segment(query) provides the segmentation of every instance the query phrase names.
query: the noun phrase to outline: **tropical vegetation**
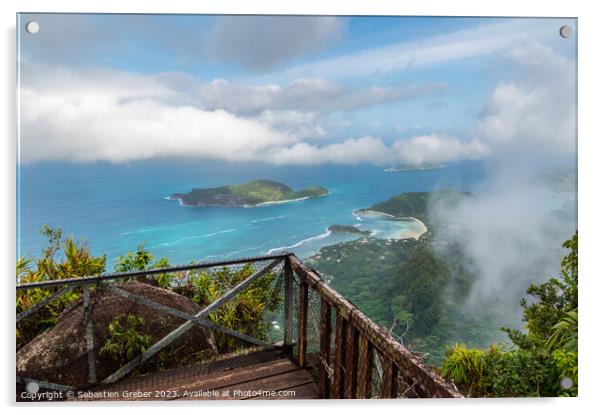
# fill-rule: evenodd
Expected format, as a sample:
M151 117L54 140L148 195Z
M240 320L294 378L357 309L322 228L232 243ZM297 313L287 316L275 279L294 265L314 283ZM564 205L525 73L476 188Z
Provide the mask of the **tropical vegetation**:
M560 276L538 285L532 284L526 292L536 300L530 303L525 299L521 300L526 331L504 328L512 344L508 349L500 344L494 344L485 349L470 349L460 343L449 349L441 368L441 373L453 381L469 396L577 396L578 388L578 237L576 232L572 239L566 241L563 246L571 251L562 261Z
M170 196L171 199L180 200L182 204L189 206L228 206L232 207L243 206L252 206L269 202L278 202L306 198L312 198L327 195L329 190L319 186L311 187L299 191L295 191L287 185L276 181L259 179L242 184L224 186L212 188L196 188L187 193L176 193Z
M85 243L77 243L73 237L65 237L60 229L55 229L45 226L41 231L48 239L48 245L38 259L18 258L16 270L18 283L37 282L100 274L106 272L106 256L94 257ZM250 285L242 292L207 317L216 324L259 339L267 339L270 333L270 326L267 316L273 314L282 300L282 290L277 290L278 274L270 272ZM139 277L138 281L171 290L187 297L201 307L205 307L252 274L256 270L251 263L238 268L223 267L209 272L205 270L161 274L150 277ZM35 337L54 326L61 312L81 297L81 288L75 288L41 308L34 317L25 318L17 324L16 341L18 350ZM133 316L118 316L109 326L111 337L103 347L104 353L119 361L130 354L127 350L139 350L145 347L146 334L140 331L144 324ZM170 265L167 258L156 258L145 248L144 244L140 244L135 252L118 257L114 268L116 272L123 272L164 268ZM45 289L36 288L16 291L16 313L21 313L55 292L56 288ZM242 346L241 342L232 337L215 333L219 352L233 351ZM117 350L119 344L127 344L125 355L120 355Z
M559 276L541 284L532 284L526 291L528 297L519 301L523 315L524 329L503 328L498 337L507 336L506 340L491 344L492 332L505 323L494 307L481 307L482 313L472 313L463 307L476 280L458 242L446 241L446 250L440 250L429 236L418 239L384 240L365 236L356 240L323 248L306 262L317 269L333 286L410 349L422 352L429 363L437 365L443 376L453 381L468 396L576 396L578 389L578 238L576 234L562 245L569 251L562 262ZM106 269L106 256L93 256L85 243L77 242L60 231L46 226L41 230L49 242L39 258L20 258L17 262L17 279L20 283L60 279L103 273ZM282 299L281 279L273 272L254 282L234 299L220 307L208 317L212 322L259 339L269 340L273 332L270 321L276 318ZM251 275L256 270L250 263L244 266L163 274L138 278L140 282L156 285L187 297L202 308ZM148 333L143 333L144 322L134 315L120 315L109 324L110 335L100 350L117 362L123 362L148 347ZM27 318L17 324L17 349L53 326L61 312L80 297L82 291L75 289L43 307L35 319ZM135 251L118 257L114 269L119 272L164 268L170 265L167 258L155 258L141 243ZM420 212L423 196L416 193L414 197L396 198L382 208L399 215L410 213L429 219L425 212ZM17 313L23 312L54 291L40 288L17 292ZM233 352L243 345L231 336L214 333L219 352Z

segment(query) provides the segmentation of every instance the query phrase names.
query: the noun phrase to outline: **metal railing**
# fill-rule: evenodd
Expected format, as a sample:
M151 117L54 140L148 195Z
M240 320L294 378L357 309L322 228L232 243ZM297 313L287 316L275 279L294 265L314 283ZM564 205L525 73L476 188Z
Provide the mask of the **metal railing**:
M309 369L315 376L322 398L336 398L461 397L458 391L389 335L386 330L376 325L348 300L339 294L322 279L317 271L307 266L292 253L281 254L224 261L210 262L156 269L19 284L16 290L39 288L56 291L26 310L17 315L17 324L76 287L82 288L89 384L112 383L122 379L195 326L199 326L234 337L246 344L264 347L282 347L300 367ZM183 322L130 361L99 381L97 375L94 332L90 291L92 287L102 287L113 294L163 313L180 318ZM128 291L111 283L140 277L151 278L168 273L193 271L257 263L267 261L267 265L253 268L252 274L226 291L219 297L193 315ZM248 287L277 268L283 281L282 339L268 342L217 324L209 319L210 315L236 297ZM71 386L40 380L49 387L69 389Z

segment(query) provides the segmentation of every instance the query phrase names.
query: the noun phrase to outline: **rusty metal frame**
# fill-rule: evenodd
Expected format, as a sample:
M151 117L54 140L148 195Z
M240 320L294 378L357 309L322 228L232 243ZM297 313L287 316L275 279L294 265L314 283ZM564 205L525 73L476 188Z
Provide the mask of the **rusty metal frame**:
M16 322L18 322L25 318L34 313L44 306L59 298L63 295L72 290L75 287L72 285L67 285L67 286L49 295L31 307L25 310L16 316Z
M83 293L84 315L85 328L86 348L88 356L88 383L93 384L97 383L96 368L96 360L94 348L94 339L93 316L92 314L93 310L93 304L90 300L90 290L88 285L83 285Z
M270 345L263 341L216 324L204 318L198 318L193 315L177 309L161 304L125 290L114 286L109 286L108 289L118 295L122 297L140 304L142 304L168 314L196 323L197 325L207 327L214 330L219 331L255 345L265 347Z
M136 357L103 380L102 383L112 383L122 378L128 374L138 366L166 347L179 337L190 330L197 323L193 321L188 320L173 330ZM194 319L204 319L219 307L234 297L241 291L255 281L266 274L284 259L278 258L260 270L254 273L231 289L206 307L198 313L194 315Z
M97 283L116 280L158 275L168 273L187 271L224 266L228 266L270 260L284 260L291 254L287 252L276 254L263 256L240 258L236 259L210 262L204 262L145 270L133 271L118 273L109 273L98 275L77 277L65 279L51 280L37 282L18 284L16 286L16 290L24 290L34 288L46 288L64 285L78 285L84 283Z

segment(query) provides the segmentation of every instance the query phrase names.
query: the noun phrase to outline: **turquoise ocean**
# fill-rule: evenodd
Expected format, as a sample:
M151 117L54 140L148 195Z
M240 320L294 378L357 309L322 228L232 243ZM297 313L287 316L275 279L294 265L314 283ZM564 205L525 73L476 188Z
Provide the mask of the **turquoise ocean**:
M330 166L308 167L272 166L260 164L189 162L164 160L124 164L94 163L90 164L48 163L20 166L18 173L17 217L17 256L38 256L46 242L39 231L44 224L60 228L67 234L87 243L95 255L107 254L108 270L112 270L117 257L135 249L142 242L157 257L167 256L173 264L252 256L283 250L291 251L302 257L310 256L322 247L358 237L347 234L333 234L326 231L330 224L356 225L363 229L372 230L375 237L387 238L396 237L419 226L414 222L391 221L381 218L361 218L353 213L356 209L365 208L403 192L428 191L443 189L470 191L484 176L484 165L474 161L451 164L439 169L390 172L375 166ZM210 187L245 182L254 179L268 179L282 182L297 190L310 186L322 185L330 191L328 196L302 201L251 208L200 208L184 207L166 197L176 192L186 192L195 187Z

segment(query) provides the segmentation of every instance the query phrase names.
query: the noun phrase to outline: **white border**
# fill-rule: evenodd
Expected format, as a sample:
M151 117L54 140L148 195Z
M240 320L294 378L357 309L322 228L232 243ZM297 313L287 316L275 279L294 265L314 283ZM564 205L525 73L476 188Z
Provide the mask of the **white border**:
M96 406L14 405L14 316L13 280L15 251L15 163L16 156L15 65L15 12L50 12L183 13L268 14L412 15L489 16L557 16L579 18L579 197L581 295L580 376L580 397L576 399L508 399L457 401L351 402L347 401L331 402L280 403L275 405L242 403L220 404L210 402L179 406L176 411L213 412L264 413L268 410L291 413L304 413L322 408L363 413L372 409L397 412L414 411L430 413L504 413L521 410L564 414L585 411L596 406L599 391L601 344L599 314L602 272L596 260L600 255L597 241L602 230L597 216L602 210L600 204L601 152L600 115L600 46L602 22L591 1L541 1L509 0L490 2L467 0L440 1L328 0L281 1L259 0L207 1L161 0L97 0L79 1L5 0L0 3L3 52L1 62L3 96L1 102L0 121L3 131L1 172L2 205L0 251L2 258L3 327L2 356L6 362L1 373L1 401L10 412L27 413L107 413L113 405ZM149 413L164 413L170 404L154 404L143 409ZM141 411L139 404L131 410Z

